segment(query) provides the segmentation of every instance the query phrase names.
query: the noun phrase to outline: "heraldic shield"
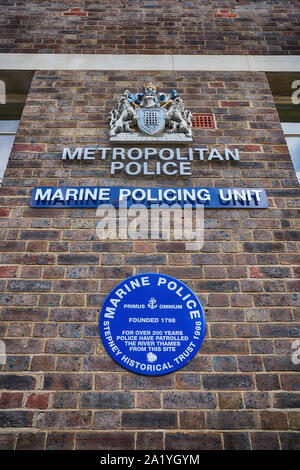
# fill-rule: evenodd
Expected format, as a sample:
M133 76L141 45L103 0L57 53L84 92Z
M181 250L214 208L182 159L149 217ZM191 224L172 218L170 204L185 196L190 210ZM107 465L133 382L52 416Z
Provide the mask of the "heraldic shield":
M154 135L164 130L165 124L165 109L159 108L139 108L138 111L138 119L137 123L140 130L150 135Z

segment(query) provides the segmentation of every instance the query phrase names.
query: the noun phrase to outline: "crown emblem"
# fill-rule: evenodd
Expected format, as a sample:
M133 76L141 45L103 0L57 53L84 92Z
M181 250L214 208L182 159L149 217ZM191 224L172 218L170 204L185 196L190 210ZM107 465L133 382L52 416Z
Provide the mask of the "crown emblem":
M150 82L148 83L144 83L144 89L146 90L148 88L154 88L155 90L157 89L157 85L153 84L155 83Z

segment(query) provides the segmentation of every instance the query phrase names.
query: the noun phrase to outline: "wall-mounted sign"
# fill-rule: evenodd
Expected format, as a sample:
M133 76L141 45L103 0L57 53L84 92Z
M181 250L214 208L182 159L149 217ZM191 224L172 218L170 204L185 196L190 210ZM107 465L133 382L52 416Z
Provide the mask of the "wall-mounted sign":
M180 281L170 276L154 273L133 275L115 287L107 297L101 311L99 324L102 341L109 355L121 366L133 372L144 375L163 375L173 372L187 364L199 351L205 335L205 319L203 309L197 297L190 288Z
M30 206L43 208L48 207L63 208L67 207L72 208L96 208L102 204L109 204L115 207L119 207L121 202L128 207L134 204L142 204L148 208L154 207L155 205L166 204L169 206L177 205L183 208L187 203L194 207L201 204L208 208L268 208L268 200L264 189L252 188L202 188L198 187L190 188L171 188L167 187L163 188L125 187L36 187L32 191Z
M72 149L65 147L62 153L62 160L66 161L69 160L74 161L78 160L89 161L95 160L96 156L102 160L111 160L110 167L110 175L119 174L123 172L131 176L141 175L146 176L162 175L171 176L179 175L186 176L191 176L192 172L192 161L215 161L220 162L235 161L239 161L239 152L237 148L225 148L222 150L203 145L202 147L196 147L183 150L179 148L163 148L147 147L143 148L135 147L130 148L118 147L111 148L107 147L79 147Z
M163 92L157 93L157 86L151 82L145 84L142 91L134 94L127 89L118 100L116 107L110 113L110 140L113 142L165 142L169 141L184 142L192 142L192 113L185 109L184 103L175 89L167 93Z

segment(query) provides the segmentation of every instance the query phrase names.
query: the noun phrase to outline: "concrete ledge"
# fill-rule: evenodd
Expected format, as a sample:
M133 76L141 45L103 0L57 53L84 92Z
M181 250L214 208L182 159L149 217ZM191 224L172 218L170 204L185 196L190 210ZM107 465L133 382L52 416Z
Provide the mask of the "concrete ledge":
M151 71L156 70L193 71L277 71L279 72L300 71L300 56L264 55L249 56L247 55L153 55L131 54L123 55L113 54L21 54L2 53L0 56L0 70L140 70Z
M120 133L114 137L110 137L110 142L129 143L147 142L150 143L169 143L184 144L189 142L193 142L193 137L187 137L184 133L165 134L158 136L146 136L136 133Z

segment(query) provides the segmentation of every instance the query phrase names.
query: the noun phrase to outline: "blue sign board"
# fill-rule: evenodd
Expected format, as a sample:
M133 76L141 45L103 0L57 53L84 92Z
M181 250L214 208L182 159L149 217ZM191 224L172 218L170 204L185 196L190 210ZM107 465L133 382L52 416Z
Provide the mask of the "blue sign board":
M96 208L101 205L108 204L118 208L121 204L129 207L135 204L142 204L148 208L164 204L170 206L176 205L183 207L188 204L195 208L198 205L203 205L207 208L257 208L259 209L268 207L268 200L264 189L254 188L204 188L200 187L182 188L167 187L163 188L151 187L153 188L135 187L36 187L32 191L30 206L38 208Z
M118 364L127 369L138 374L155 376L168 374L182 368L195 356L202 344L205 333L205 319L203 309L198 298L189 287L179 280L167 275L154 273L147 273L133 276L123 281L115 287L107 297L102 308L99 324L102 341L108 353Z

